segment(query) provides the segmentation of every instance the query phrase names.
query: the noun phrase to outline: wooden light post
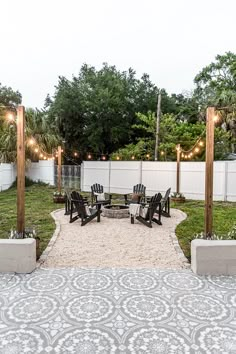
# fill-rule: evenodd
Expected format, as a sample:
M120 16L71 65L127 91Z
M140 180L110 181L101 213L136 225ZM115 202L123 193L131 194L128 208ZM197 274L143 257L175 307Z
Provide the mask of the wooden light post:
M17 111L17 232L23 234L25 230L25 110L24 106L18 106Z
M205 176L205 237L207 238L212 236L213 212L213 172L214 150L214 130L215 108L213 107L207 107L207 114L206 137L206 153Z
M180 144L178 144L176 148L177 152L177 169L176 173L177 171L176 182L176 192L179 193L180 172L180 159L181 151Z
M61 168L62 170L61 164L62 160L61 155L62 151L61 146L58 146L58 190L61 194Z

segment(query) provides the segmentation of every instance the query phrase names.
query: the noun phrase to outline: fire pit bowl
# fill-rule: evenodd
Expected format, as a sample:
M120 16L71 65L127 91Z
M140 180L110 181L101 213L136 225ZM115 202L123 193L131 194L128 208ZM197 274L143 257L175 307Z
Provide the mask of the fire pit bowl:
M105 205L103 209L103 214L101 214L105 217L114 218L128 218L129 216L129 206L125 205Z

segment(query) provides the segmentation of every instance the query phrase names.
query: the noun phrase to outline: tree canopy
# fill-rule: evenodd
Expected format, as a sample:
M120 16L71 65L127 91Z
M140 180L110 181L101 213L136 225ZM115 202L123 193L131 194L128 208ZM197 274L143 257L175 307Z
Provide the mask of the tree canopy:
M145 113L150 109L155 110L157 102L157 95L160 90L151 82L149 77L146 73L140 79L136 79L134 70L130 69L122 72L118 71L115 66L109 66L106 64L99 70L85 64L81 68L78 77L73 77L71 81L61 76L53 98L47 98L47 104L49 121L52 126L57 127L59 132L66 141L69 148L75 148L84 154L89 151L99 154L110 154L126 144L131 143L135 141L135 136L131 126L136 122L136 112ZM162 96L162 112L174 111L176 107L174 99L168 96L165 90L161 90Z
M207 66L203 68L199 74L195 77L194 81L197 86L195 92L196 98L197 96L199 102L204 106L227 106L236 104L236 53L228 52L223 55L217 55L216 60Z
M205 111L207 106L217 106L220 111L222 128L230 132L231 148L232 152L235 152L236 126L236 53L228 52L223 55L217 55L215 61L203 68L199 74L195 77L194 81L197 86L194 94L202 110Z

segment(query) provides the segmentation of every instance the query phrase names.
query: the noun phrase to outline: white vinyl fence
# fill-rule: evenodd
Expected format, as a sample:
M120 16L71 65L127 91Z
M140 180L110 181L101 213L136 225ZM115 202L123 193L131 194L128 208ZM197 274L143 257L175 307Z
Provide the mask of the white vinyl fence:
M0 166L0 192L9 188L16 178L16 169L14 165L14 164L1 163Z
M40 161L37 163L31 163L27 170L26 171L26 176L35 181L41 181L45 183L47 183L51 185L54 185L54 161ZM15 180L16 178L16 166L15 164L11 164L1 163L0 166L0 191L2 191L8 189Z
M86 161L82 163L81 176L81 191L91 191L91 185L95 183L99 183L103 185L106 192L115 193L131 193L134 185L142 182L146 187L146 195L152 195L158 192L164 193L170 186L172 192L176 191L176 162L126 161ZM180 192L184 194L187 199L205 200L205 162L181 162L180 167ZM236 161L214 161L214 200L231 201L236 201Z

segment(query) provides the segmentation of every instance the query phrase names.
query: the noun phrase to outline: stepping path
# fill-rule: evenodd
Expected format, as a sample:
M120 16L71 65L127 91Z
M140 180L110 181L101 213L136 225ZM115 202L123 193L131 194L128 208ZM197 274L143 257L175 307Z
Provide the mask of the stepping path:
M131 224L129 218L119 219L113 219L101 216L101 222L97 223L96 219L81 228L79 220L69 224L69 216L64 216L64 210L57 210L52 214L58 226L55 234L46 250L40 259L40 263L45 267L129 267L137 268L142 267L181 268L185 268L189 266L187 259L184 256L178 244L175 234L175 229L177 225L186 218L186 214L177 209L171 209L171 218L162 217L163 226L153 223L153 228L149 228L140 223L136 219L134 225Z

